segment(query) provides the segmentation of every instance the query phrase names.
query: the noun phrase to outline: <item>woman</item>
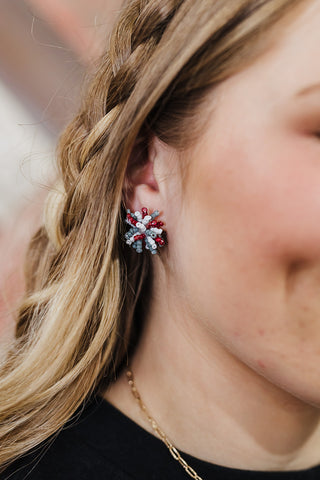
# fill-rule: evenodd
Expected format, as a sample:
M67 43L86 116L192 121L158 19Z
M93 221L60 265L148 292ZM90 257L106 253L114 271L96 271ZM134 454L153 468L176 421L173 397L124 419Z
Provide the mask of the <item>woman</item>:
M320 64L317 60L320 44L320 4L315 0L131 0L123 10L80 112L61 138L58 156L62 181L48 200L44 225L31 241L27 267L27 293L18 315L15 344L10 349L1 374L1 462L4 479L110 479L312 479L320 476L320 292L320 86Z

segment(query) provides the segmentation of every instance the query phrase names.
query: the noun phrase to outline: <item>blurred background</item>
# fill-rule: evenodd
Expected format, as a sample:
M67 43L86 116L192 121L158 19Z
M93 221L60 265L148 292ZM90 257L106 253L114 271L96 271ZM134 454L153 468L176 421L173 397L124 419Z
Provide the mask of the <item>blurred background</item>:
M14 326L13 313L24 289L23 272L23 263L26 247L31 236L41 223L43 203L55 174L54 159L56 142L60 133L78 108L84 74L92 68L94 61L105 47L112 26L121 6L122 0L1 0L0 31L0 160L1 173L0 178L0 334L1 342L10 341Z

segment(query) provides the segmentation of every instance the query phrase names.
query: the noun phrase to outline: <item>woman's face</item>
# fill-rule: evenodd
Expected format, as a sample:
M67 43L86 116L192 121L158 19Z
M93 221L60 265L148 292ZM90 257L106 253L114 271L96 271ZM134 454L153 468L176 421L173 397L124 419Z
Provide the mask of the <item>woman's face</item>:
M191 159L180 211L175 201L163 208L168 232L170 268L188 309L199 324L238 358L271 381L308 402L320 405L320 60L320 3L312 0L292 23L275 48L259 58L254 64L227 80L216 89L214 95L214 107L208 128L203 137L190 152Z

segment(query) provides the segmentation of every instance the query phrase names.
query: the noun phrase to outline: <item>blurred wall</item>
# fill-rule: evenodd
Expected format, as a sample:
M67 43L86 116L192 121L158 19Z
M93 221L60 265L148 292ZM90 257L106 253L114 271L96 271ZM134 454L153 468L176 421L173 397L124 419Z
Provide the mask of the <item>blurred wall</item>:
M110 30L121 7L121 0L2 0L0 20L0 114L0 164L1 168L0 183L0 336L3 342L13 334L13 314L23 292L23 259L28 241L41 222L43 202L55 174L54 163L54 151L58 135L78 108L82 81L86 71L90 69L95 59L105 47Z

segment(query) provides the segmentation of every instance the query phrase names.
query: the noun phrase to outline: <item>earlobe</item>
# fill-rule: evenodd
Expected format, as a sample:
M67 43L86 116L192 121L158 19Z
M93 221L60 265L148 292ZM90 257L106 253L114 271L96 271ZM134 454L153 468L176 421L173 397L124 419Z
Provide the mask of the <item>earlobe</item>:
M152 151L138 144L134 148L131 154L126 172L124 186L123 190L125 205L133 211L139 210L142 205L158 205L157 199L159 192L158 184L154 174L154 160Z
M133 180L130 184L130 188L126 190L125 195L126 200L125 204L128 209L129 207L131 211L136 211L140 209L145 205L150 208L153 208L153 206L159 206L159 190L158 185L154 177L153 172L153 165L150 161L150 164L146 165L143 170L144 171L140 170L133 179Z

